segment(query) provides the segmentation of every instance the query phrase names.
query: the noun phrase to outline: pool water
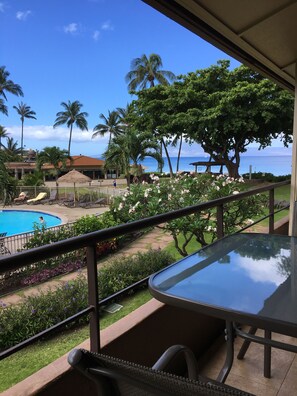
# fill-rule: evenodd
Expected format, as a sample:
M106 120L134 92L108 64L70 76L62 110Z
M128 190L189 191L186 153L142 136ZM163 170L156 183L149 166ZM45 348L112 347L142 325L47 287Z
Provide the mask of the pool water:
M0 210L0 233L6 232L8 236L28 232L34 230L34 223L41 224L39 218L41 216L43 217L44 223L47 228L61 224L62 220L58 217L41 212L37 211L11 210Z

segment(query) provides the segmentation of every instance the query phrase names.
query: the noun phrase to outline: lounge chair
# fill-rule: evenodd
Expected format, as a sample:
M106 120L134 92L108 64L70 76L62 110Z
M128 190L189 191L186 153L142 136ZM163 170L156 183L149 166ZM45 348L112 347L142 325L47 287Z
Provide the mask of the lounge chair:
M42 200L42 204L50 204L50 205L54 203L57 199L58 194L57 190L52 190L50 193L50 197L46 199Z
M81 203L78 205L84 208L89 208L101 206L105 206L107 203L107 202L106 198L100 198L93 202L89 202Z
M47 194L46 192L42 192L38 194L35 198L27 200L27 204L36 204L41 203L42 200L46 198Z
M131 396L176 395L180 396L209 395L216 396L221 395L251 396L251 394L245 392L227 385L205 378L199 376L196 360L191 350L184 346L180 345L174 345L165 351L152 368L150 368L105 355L93 353L82 349L74 349L68 356L68 360L69 364L91 380L96 383L98 395L103 396L116 395ZM167 370L171 362L177 358L182 353L184 356L188 373L188 378L175 375L161 370Z
M26 202L28 198L28 197L26 192L21 192L18 197L14 198L14 203L17 204L21 204Z
M3 233L0 233L0 255L4 255L11 254L10 250L5 246L5 238L7 234L7 232Z
M61 205L70 206L72 204L73 204L72 207L74 204L74 193L69 193L66 198L62 199L58 202L60 206Z

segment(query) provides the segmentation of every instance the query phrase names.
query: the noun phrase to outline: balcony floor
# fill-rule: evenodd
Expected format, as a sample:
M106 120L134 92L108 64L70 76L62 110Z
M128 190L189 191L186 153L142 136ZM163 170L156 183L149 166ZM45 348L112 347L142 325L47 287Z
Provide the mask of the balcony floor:
M238 388L250 392L256 395L275 396L289 396L297 394L297 355L291 352L283 351L278 349L272 348L271 369L271 379L265 378L263 374L264 347L255 343L251 344L243 360L238 360L236 356L242 344L243 340L238 337L235 341L235 350L233 366L225 383ZM222 345L207 363L202 370L202 374L215 379L220 370L223 365L225 357L225 345ZM272 338L276 340L292 344L297 345L297 339L276 334L272 334ZM262 331L258 330L257 335L263 335Z

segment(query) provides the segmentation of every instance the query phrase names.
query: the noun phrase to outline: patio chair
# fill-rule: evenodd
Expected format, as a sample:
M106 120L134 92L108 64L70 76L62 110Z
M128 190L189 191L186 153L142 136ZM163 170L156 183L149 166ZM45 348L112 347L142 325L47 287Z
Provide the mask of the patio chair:
M58 192L56 191L58 190L52 190L50 193L50 197L46 199L42 200L42 204L50 204L50 205L54 203L57 199Z
M38 194L35 198L27 200L27 204L36 204L41 203L41 201L45 199L47 195L47 193L46 192L42 192Z
M3 232L5 233L0 233L0 255L4 255L11 254L10 250L5 246L5 238L7 234L7 232Z
M68 363L88 378L95 382L97 389L98 395L103 396L111 395L134 396L150 396L154 395L173 396L209 395L216 396L220 395L251 396L251 394L215 381L205 378L199 377L197 363L193 353L187 347L180 345L174 345L165 351L152 368L147 367L102 354L98 354L87 351L83 349L74 349L68 356ZM184 356L188 371L188 378L175 375L162 370L166 369L170 364L174 360L181 354Z
M58 202L60 206L61 205L70 206L70 204L74 204L74 193L69 193L66 198L62 199Z
M14 203L17 204L22 204L26 202L28 198L27 193L25 192L20 192L19 196L15 198L14 199Z
M87 202L79 204L79 206L83 207L84 208L89 208L101 206L105 206L107 203L106 198L100 198L95 201L93 202Z

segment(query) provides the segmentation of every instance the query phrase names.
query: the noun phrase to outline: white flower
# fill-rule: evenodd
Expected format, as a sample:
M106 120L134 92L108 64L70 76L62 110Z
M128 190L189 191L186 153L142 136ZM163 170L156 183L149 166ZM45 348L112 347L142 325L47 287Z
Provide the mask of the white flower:
M119 210L123 209L124 206L122 202L121 202L118 207L118 211Z
M239 194L239 191L235 190L234 192L233 190L233 195Z
M220 189L220 187L218 186L216 186L216 190L219 191Z
M168 194L168 199L169 201L172 200L172 194Z

